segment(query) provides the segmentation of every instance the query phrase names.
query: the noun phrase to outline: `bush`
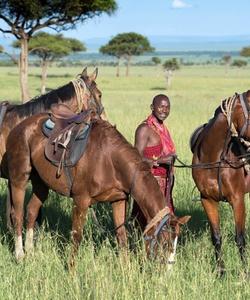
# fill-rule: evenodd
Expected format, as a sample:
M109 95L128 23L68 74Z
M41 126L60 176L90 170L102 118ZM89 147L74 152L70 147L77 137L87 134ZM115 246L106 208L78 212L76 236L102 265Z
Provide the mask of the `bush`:
M243 67L247 65L247 61L239 59L236 59L232 62L231 66L239 67L239 68Z

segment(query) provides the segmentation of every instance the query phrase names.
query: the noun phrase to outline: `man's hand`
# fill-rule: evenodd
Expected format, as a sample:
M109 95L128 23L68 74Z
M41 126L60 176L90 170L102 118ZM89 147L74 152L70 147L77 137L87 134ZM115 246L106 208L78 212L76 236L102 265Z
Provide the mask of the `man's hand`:
M176 154L169 154L169 155L164 157L160 157L157 161L158 164L165 164L169 165L174 164L174 162L177 156Z

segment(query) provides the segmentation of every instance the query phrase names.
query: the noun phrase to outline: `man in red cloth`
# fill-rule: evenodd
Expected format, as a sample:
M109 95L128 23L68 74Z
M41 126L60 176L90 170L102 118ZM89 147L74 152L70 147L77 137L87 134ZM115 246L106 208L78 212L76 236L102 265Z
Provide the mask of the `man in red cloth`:
M172 191L174 182L173 167L174 160L176 157L176 152L174 143L167 128L163 123L170 113L170 103L169 99L166 95L160 94L153 98L151 106L152 114L142 123L137 127L135 135L135 146L145 161L146 161L150 164L152 173L158 181L160 188L166 199L166 204L172 212L174 212L174 208L172 196Z

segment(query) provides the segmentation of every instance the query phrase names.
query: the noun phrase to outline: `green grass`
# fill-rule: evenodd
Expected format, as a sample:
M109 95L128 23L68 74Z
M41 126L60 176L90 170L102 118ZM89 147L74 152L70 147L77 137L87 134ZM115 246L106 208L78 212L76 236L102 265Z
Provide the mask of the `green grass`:
M176 182L174 190L174 198L178 216L189 214L193 217L183 229L177 252L177 262L170 274L166 266L158 261L151 262L146 259L142 241L138 241L133 233L129 237L134 250L129 253L127 257L119 253L114 236L110 205L98 204L95 209L101 227L93 221L91 212L89 213L83 242L79 252L75 274L70 274L66 267L70 251L71 207L72 200L58 196L52 192L44 208L45 223L38 235L34 254L19 264L15 262L12 251L13 247L12 237L7 233L5 218L5 205L6 189L3 179L0 188L1 203L0 210L0 299L176 299L248 299L250 295L250 287L244 275L236 246L234 242L234 225L232 213L228 204L221 203L221 208L223 243L223 255L227 269L226 277L218 280L214 267L214 257L207 220L200 203L192 200L199 194L194 188L190 169L176 169ZM162 69L154 67L131 67L131 77L124 77L124 68L120 78L114 77L115 69L110 67L100 67L97 82L103 93L103 102L110 121L133 143L135 128L149 113L149 106L153 96L159 93L167 93L171 101L171 114L167 122L175 141L179 158L186 163L191 163L191 153L189 149L189 138L194 128L210 119L221 100L232 95L236 92L242 92L249 89L250 69L230 69L226 74L223 66L194 66L183 68L174 75L171 88L166 90ZM0 72L1 85L0 98L18 102L19 97L18 69L1 67ZM66 83L82 71L77 68L50 68L47 88L56 88ZM31 68L29 82L32 96L39 94L40 82L38 68ZM247 212L247 236L249 241L249 204L246 198ZM249 254L249 245L246 250Z

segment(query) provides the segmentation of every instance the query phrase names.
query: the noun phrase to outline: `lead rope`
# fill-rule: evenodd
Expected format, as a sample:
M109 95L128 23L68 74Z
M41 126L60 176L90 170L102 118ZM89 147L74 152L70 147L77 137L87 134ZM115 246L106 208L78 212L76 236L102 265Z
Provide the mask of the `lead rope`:
M222 101L221 105L220 105L222 112L225 116L227 120L229 128L232 134L232 136L237 137L238 137L238 134L234 124L233 123L231 117L232 117L233 107L236 99L238 95L236 94L232 97L230 97ZM225 105L225 109L224 107Z
M76 79L72 80L71 81L74 87L77 100L78 110L77 112L80 113L82 109L83 105L84 103L86 108L87 108L86 102L85 104L84 102L84 97L88 89L83 79L79 78Z

